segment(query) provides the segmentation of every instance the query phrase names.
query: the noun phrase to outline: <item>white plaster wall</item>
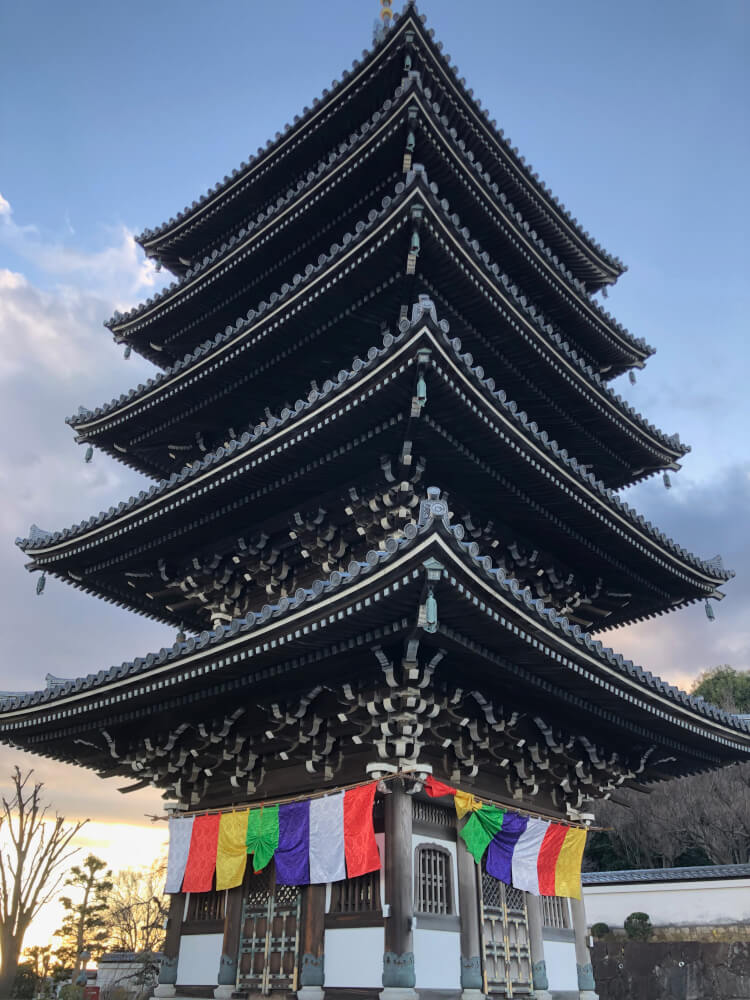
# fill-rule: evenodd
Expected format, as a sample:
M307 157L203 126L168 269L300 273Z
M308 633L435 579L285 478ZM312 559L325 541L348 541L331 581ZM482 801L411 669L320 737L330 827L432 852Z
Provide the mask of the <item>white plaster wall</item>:
M338 987L361 988L373 987L382 988L383 957L384 949L384 930L378 927L367 928L326 929L324 939L325 967L325 987Z
M418 989L443 989L460 988L460 932L418 928L414 931L413 942L415 961L416 984ZM416 866L416 849L421 845L439 846L450 853L452 915L459 915L459 907L456 842L449 839L419 834L412 834L412 847L413 871Z
M451 857L451 881L453 914L458 915L460 911L459 907L456 845L455 841L416 834L412 834L412 859L413 873L416 868L416 848L421 845L433 845L447 850Z
M416 989L460 989L460 934L455 931L444 931L428 929L414 930L413 942L415 961Z
M184 935L180 940L177 974L177 982L181 985L217 985L223 940L223 934L204 934Z
M575 955L575 946L573 941L551 941L544 938L544 954L550 991L578 991L578 985Z
M588 926L602 921L613 927L621 928L627 915L635 911L647 912L654 926L675 925L710 925L738 923L750 920L750 878L716 881L655 883L645 884L584 886L583 893Z

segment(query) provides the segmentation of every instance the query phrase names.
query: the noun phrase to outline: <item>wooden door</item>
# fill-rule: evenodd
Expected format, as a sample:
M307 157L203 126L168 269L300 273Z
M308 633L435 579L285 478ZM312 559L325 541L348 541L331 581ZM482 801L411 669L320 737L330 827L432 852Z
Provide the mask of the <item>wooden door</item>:
M486 992L509 998L529 995L532 991L531 964L525 896L523 892L505 884L483 871L482 876L482 945Z
M252 994L268 995L275 991L293 991L297 990L300 932L301 894L299 887L276 885L272 863L262 873L251 874L243 903L238 984L240 988L248 990Z

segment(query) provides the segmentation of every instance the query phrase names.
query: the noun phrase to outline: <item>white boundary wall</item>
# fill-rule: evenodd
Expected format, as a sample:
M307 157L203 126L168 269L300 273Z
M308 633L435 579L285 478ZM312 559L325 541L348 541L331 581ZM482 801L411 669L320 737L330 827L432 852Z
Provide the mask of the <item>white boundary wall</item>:
M647 883L584 885L583 891L588 927L597 922L603 922L614 928L622 928L626 917L635 910L647 913L654 926L684 926L732 924L750 921L750 878L697 881L651 882Z

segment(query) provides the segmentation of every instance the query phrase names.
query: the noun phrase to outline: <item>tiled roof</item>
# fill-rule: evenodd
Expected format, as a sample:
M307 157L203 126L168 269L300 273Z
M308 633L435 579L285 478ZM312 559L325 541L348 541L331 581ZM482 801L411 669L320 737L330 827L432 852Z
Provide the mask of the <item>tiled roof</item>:
M73 538L86 531L117 519L120 515L134 510L158 496L162 496L210 468L219 466L225 459L252 446L321 402L340 389L349 381L364 374L376 359L417 325L431 318L454 352L458 359L523 431L527 437L545 450L576 476L581 483L597 492L619 513L625 515L632 525L647 534L672 553L715 579L728 580L734 574L689 552L643 517L583 466L543 430L500 389L495 389L495 379L486 378L482 366L475 366L472 354L460 354L461 344L459 339L448 340L448 321L437 324L434 306L430 301L429 305L420 303L413 308L411 319L402 321L398 339L387 335L382 348L371 348L366 362L356 359L353 369L340 371L336 380L326 380L322 391L313 389L306 400L298 400L293 411L285 407L279 417L273 417L232 441L226 449L222 447L149 489L109 510L71 527L54 533L45 542L45 547ZM16 543L23 551L39 547L32 538L17 539Z
M582 873L582 886L611 885L641 883L737 879L750 879L750 864L733 864L729 865L718 865L662 868Z
M169 299L208 268L219 263L228 255L252 239L256 230L266 224L334 169L341 160L345 159L402 100L414 87L421 89L421 81L412 74L396 89L393 100L387 99L384 103L359 130L354 132L292 188L259 212L256 219L246 227L241 228L217 249L192 264L183 276L172 282L158 293L125 313L117 312L104 324L109 327L130 323L154 307ZM447 116L442 115L438 103L433 103L431 107L461 153L465 162L490 189L495 199L495 206L513 225L521 228L526 237L547 260L562 282L585 300L588 306L604 325L608 325L637 351L645 356L653 354L655 350L642 338L634 336L595 300L590 297L583 282L576 278L516 209L512 202L498 186L449 123ZM431 101L431 94L428 88L424 93L426 100Z
M424 173L413 173L396 185L395 198L385 197L381 211L356 224L354 233L347 233L340 244L333 244L328 255L321 255L316 263L307 264L304 275L296 273L290 283L284 283L279 293L273 293L268 303L263 301L234 324L202 344L168 369L128 392L93 410L81 409L66 420L73 428L102 417L135 400L246 332L271 306L275 306L331 265L358 240L367 235L415 182L423 184L436 200L438 195L437 185L429 183ZM605 382L543 317L514 283L476 242L465 227L461 228L457 216L450 217L444 199L437 207L455 233L492 281L502 286L504 294L510 295L519 309L554 349L559 352L620 411L672 451L684 454L691 449L680 442L678 435L671 435L659 429L631 406Z
M739 734L750 735L750 724L700 699L695 698L624 658L548 606L540 598L534 598L530 589L521 587L517 580L505 576L505 567L494 565L491 557L480 552L475 542L466 540L463 525L451 525L448 513L437 512L433 505L422 523L406 525L403 537L392 537L387 548L369 551L364 560L350 563L346 572L336 571L274 604L267 604L260 610L218 628L143 657L41 691L0 698L0 713L65 698L71 694L95 689L123 677L147 674L151 668L213 646L220 647L223 641L247 633L273 619L281 619L338 591L390 561L395 561L431 533L438 534L449 543L449 549L493 586L499 593L536 618L542 627L571 646L576 647L615 669L620 675L636 680L642 687L660 695L702 717L731 728Z
M388 43L390 32L386 32L383 38L362 53L362 60L353 60L352 71L344 70L340 80L334 78L330 90L323 90L322 99L314 98L312 107L307 108L280 132L253 156L203 195L176 215L153 229L146 229L136 238L139 243L150 242L185 220L234 184L245 173L251 170L262 160L268 156L295 131L302 130L321 105L334 98L343 86ZM473 105L498 143L531 188L537 188L542 199L551 203L568 226L576 232L615 270L621 273L626 268L622 261L608 252L572 217L564 204L558 200L503 132L482 106L482 102L466 84L440 42L436 42L435 46L454 81L466 100ZM426 21L425 16L419 13L413 0L407 0L403 12L394 14L394 27L413 10L423 26ZM427 35L434 42L434 29L428 28Z

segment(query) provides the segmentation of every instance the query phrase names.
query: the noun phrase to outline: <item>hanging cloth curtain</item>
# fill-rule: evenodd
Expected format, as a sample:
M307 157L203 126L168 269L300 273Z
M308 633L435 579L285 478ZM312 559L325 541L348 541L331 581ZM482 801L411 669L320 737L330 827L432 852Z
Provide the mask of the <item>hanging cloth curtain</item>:
M304 885L310 882L309 850L310 846L310 800L300 802L284 804L279 807L279 829L278 846L275 856L277 883L287 885Z
M256 873L264 869L273 857L279 842L279 805L274 805L250 810L248 819L246 845L248 854L253 854L253 869Z
M220 822L217 849L216 872L216 889L221 890L233 888L242 884L247 862L247 832L249 816L249 809L238 812L222 814Z
M572 897L581 900L581 873L582 861L587 835L587 830L580 828L569 828L558 856L555 874L555 895Z
M540 895L539 879L537 863L541 846L550 824L544 821L536 819L529 819L526 829L519 838L514 849L512 860L512 883L515 887L536 895Z
M460 834L466 845L476 862L480 863L483 855L488 846L502 826L505 812L492 805L485 804L479 809L471 813Z
M216 855L221 815L215 814L194 817L189 853L182 888L182 892L211 892L216 863Z
M516 844L528 825L528 818L518 814L507 812L504 817L501 829L495 835L489 845L486 863L486 869L489 874L507 884L512 884L512 859Z
M346 867L344 841L344 792L310 800L310 838L309 861L311 883L326 883L346 879Z
M193 817L170 817L168 822L169 832L169 843L166 880L164 893L180 893L189 853L193 826Z
M449 795L456 795L457 790L453 787L436 780L432 775L428 775L424 787L428 796L433 797L441 797Z
M482 802L473 795L473 794L461 791L456 791L454 798L454 802L457 815L459 819L468 813L476 811L482 808Z
M344 824L344 840L347 877L352 878L380 869L381 864L373 827L373 810L376 782L345 791L343 812Z

